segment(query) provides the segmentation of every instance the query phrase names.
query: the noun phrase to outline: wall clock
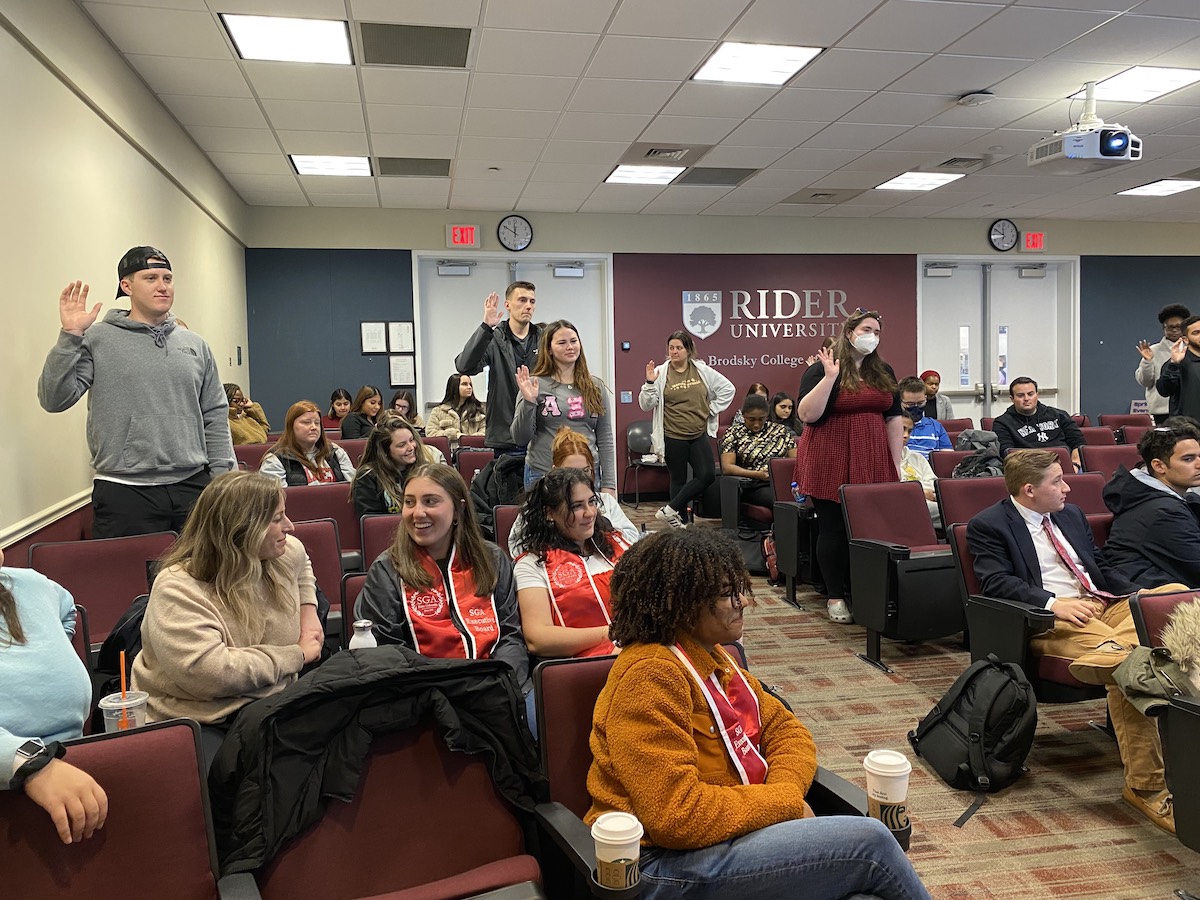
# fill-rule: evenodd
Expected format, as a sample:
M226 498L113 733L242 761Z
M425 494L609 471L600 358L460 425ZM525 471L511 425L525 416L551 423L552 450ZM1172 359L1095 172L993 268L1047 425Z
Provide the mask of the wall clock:
M497 231L498 238L503 247L511 251L522 251L531 245L533 238L533 230L529 221L521 215L511 214L500 220Z
M988 237L989 242L994 249L1004 252L1012 250L1018 243L1019 231L1015 223L1008 219L998 219L989 226Z

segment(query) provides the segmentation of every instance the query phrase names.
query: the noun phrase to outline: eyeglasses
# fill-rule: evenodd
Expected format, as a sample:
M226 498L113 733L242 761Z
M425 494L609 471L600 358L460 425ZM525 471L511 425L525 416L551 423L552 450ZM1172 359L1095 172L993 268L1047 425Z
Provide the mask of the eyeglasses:
M1163 328L1164 332L1182 332L1182 324L1178 324L1174 325L1170 324L1164 324Z
M854 310L853 316L865 318L868 317L874 318L882 323L883 317L881 313L875 310L869 310L859 307Z

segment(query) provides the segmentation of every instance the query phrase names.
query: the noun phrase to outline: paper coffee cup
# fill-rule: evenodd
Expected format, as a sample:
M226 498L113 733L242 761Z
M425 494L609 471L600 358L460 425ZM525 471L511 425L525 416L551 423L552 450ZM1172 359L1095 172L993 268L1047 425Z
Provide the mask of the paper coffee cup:
M884 823L891 831L904 850L908 849L911 832L911 824L906 805L908 782L912 767L906 756L900 752L889 750L876 750L870 752L864 761L867 782L868 814Z
M124 697L119 693L110 694L100 700L99 706L103 713L106 732L113 732L147 725L147 709L148 693L141 691L127 691ZM124 709L126 715L121 715Z
M598 817L592 827L591 831L595 844L597 871L596 880L602 887L620 889L636 886L640 877L638 866L640 854L640 842L645 829L633 814L618 812L607 812Z

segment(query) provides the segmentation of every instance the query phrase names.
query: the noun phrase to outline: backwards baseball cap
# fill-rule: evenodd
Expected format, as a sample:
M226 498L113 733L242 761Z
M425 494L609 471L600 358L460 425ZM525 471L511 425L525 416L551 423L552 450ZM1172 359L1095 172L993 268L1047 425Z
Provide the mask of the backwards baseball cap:
M119 298L125 295L120 285L121 280L139 271L155 268L171 269L171 265L166 255L156 248L148 246L139 246L131 249L122 257L118 265L118 287L115 297Z

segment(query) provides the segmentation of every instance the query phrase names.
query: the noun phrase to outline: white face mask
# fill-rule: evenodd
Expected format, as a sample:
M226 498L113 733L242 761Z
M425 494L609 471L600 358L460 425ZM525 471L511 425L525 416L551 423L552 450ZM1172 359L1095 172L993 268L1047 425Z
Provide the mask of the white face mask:
M879 339L878 335L871 333L864 333L856 337L853 342L854 348L864 355L868 355L875 351L879 343Z

